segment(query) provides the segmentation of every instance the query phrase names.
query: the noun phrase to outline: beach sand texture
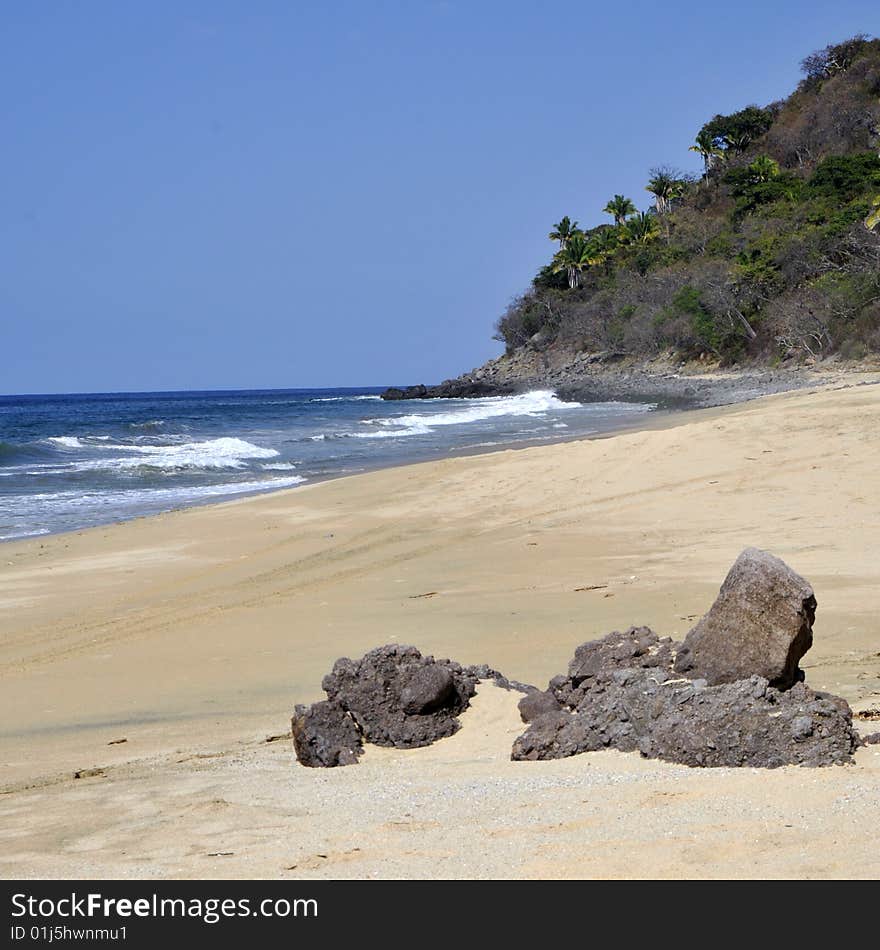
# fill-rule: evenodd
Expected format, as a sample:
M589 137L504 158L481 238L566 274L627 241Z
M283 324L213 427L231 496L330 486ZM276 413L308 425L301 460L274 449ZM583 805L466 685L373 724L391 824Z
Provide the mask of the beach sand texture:
M809 685L841 694L858 710L880 705L880 393L875 375L857 385L768 397L745 405L675 416L643 431L396 468L114 526L0 546L0 873L5 877L355 878L370 877L877 877L880 873L880 745L860 749L853 766L811 770L697 770L610 752L552 762L510 763L510 745L520 731L516 695L484 683L455 737L409 752L369 747L359 766L329 770L299 767L289 740L265 741L288 731L293 704L321 699L320 681L336 658L395 641L466 663L488 663L512 678L544 686L583 641L638 623L680 639L711 604L731 563L748 544L772 551L811 581L819 603L814 646L803 662Z

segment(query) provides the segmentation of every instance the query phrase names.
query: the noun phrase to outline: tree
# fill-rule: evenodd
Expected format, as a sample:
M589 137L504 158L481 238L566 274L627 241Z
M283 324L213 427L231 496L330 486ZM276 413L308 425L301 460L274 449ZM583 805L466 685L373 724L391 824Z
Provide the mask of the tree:
M646 244L658 237L660 233L660 227L656 215L649 212L642 212L630 217L626 222L622 229L625 240L631 243Z
M820 81L845 71L850 67L857 56L862 53L870 41L868 35L860 33L838 44L832 44L813 52L802 60L801 68L808 81Z
M880 185L880 157L870 151L846 155L831 155L820 162L810 180L808 185L810 192L836 199L842 202L850 201L866 192L874 192Z
M553 229L548 236L550 240L559 241L560 249L564 249L569 242L573 237L582 233L578 229L576 221L572 222L568 216L564 216L560 221L553 226Z
M703 136L712 142L713 146L723 151L742 152L748 147L750 143L768 131L773 122L773 112L769 109L762 109L755 105L751 105L735 113L728 115L717 115L703 126L698 137Z
M760 155L746 167L751 177L751 183L755 184L767 182L779 176L780 172L780 167L778 163L767 155Z
M688 150L698 153L701 157L704 163L704 178L707 179L710 173L718 162L724 158L725 154L724 149L717 146L712 137L704 128L697 135L694 143Z
M650 173L651 177L646 189L655 196L656 209L658 214L664 214L672 210L673 201L683 195L687 180L679 173L665 165L651 169Z
M635 204L628 198L622 195L616 194L606 205L603 211L613 216L615 225L620 226L624 224L628 216L637 212Z
M589 245L591 251L593 264L605 263L618 249L620 245L620 238L619 229L608 226L599 229L590 236ZM633 211L637 210L633 206Z
M758 206L782 200L796 200L803 190L803 180L788 172L782 173L779 164L769 156L760 155L747 165L733 168L728 171L723 180L730 188L730 195L738 199L734 211L734 217L738 219L755 210Z
M558 251L554 258L553 272L566 272L568 279L569 288L573 289L579 286L580 278L580 273L594 262L594 255L588 242L582 234L576 234Z

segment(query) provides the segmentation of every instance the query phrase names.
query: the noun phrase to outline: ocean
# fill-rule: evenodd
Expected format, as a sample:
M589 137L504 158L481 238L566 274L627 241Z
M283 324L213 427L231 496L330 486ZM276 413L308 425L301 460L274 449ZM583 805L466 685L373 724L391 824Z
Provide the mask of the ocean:
M379 398L383 388L114 394L0 396L0 540L29 537L95 526L198 504L293 487L318 480L469 451L485 451L526 442L552 441L571 436L587 436L620 428L655 408L651 405L619 402L587 403L564 402L548 391L475 399L443 399L391 402Z

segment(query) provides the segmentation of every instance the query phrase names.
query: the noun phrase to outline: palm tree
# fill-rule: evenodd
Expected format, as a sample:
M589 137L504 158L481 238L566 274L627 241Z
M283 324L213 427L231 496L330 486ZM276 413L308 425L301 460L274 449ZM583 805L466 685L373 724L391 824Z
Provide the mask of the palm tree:
M559 241L560 249L564 249L572 238L582 233L578 229L576 221L572 222L568 216L564 216L560 221L553 226L553 229L548 236L550 240Z
M594 265L603 264L617 251L620 245L620 235L618 227L607 226L595 232L591 237L589 244L591 255L590 263Z
M630 217L622 229L627 240L632 243L646 244L658 237L660 232L659 223L655 214L648 212L643 212Z
M767 155L760 155L751 162L748 166L748 170L751 176L752 183L756 184L769 181L779 176L780 172L780 167L778 163Z
M880 196L877 196L872 203L872 211L865 220L865 226L872 231L880 227Z
M724 159L725 155L724 149L716 146L712 135L704 129L698 133L695 140L695 144L689 147L689 150L698 153L704 161L704 179L707 179L711 171L719 161Z
M553 263L553 272L558 273L565 271L568 277L569 288L573 289L579 286L580 273L594 262L594 257L591 247L582 234L575 234L555 255Z
M651 169L651 178L645 189L654 194L657 213L662 214L669 212L672 208L672 202L683 194L686 182L674 172L666 167Z
M629 215L636 213L637 209L634 203L629 199L622 195L616 194L606 205L603 211L613 216L614 220L616 226L622 226Z

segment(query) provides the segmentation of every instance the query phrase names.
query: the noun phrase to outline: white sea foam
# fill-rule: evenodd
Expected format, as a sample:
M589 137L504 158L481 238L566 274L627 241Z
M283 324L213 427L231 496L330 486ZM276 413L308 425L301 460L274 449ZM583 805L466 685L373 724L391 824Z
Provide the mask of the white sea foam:
M8 533L4 533L0 534L0 540L9 540L44 535L49 533L49 529L43 528L38 529L32 529L14 530Z
M301 476L288 476L256 481L229 482L212 485L163 488L126 489L114 491L66 491L38 493L19 498L17 502L38 502L43 510L50 508L54 513L80 509L122 508L126 509L157 502L166 507L170 504L182 503L204 497L221 496L262 492L295 486L308 480Z
M278 463L269 463L261 464L261 469L269 471L286 471L296 469L296 463L290 462L280 462Z
M46 439L46 441L64 448L82 448L83 444L78 437L64 436L58 437L50 437Z
M379 395L356 395L352 396L322 397L316 397L309 400L309 402L317 403L347 401L381 401L382 397Z
M150 445L113 444L99 446L102 450L128 453L124 457L86 460L75 463L73 467L77 472L104 469L128 470L143 467L171 470L188 469L232 469L243 468L248 460L274 458L280 454L277 450L258 446L238 438L224 437L202 442L192 442L180 444Z
M429 434L433 431L429 426L422 424L413 424L396 428L386 428L365 432L344 433L343 435L362 439L393 438L415 435L424 435ZM400 425L400 420L368 420L364 423L377 422L381 425Z
M539 417L549 412L557 412L583 408L578 402L562 402L553 392L540 390L511 396L490 397L471 400L442 400L444 405L464 403L463 407L444 412L410 414L395 417L364 420L364 424L380 426L379 430L367 433L353 433L359 438L381 438L428 434L437 426L461 425L504 416L520 416Z

